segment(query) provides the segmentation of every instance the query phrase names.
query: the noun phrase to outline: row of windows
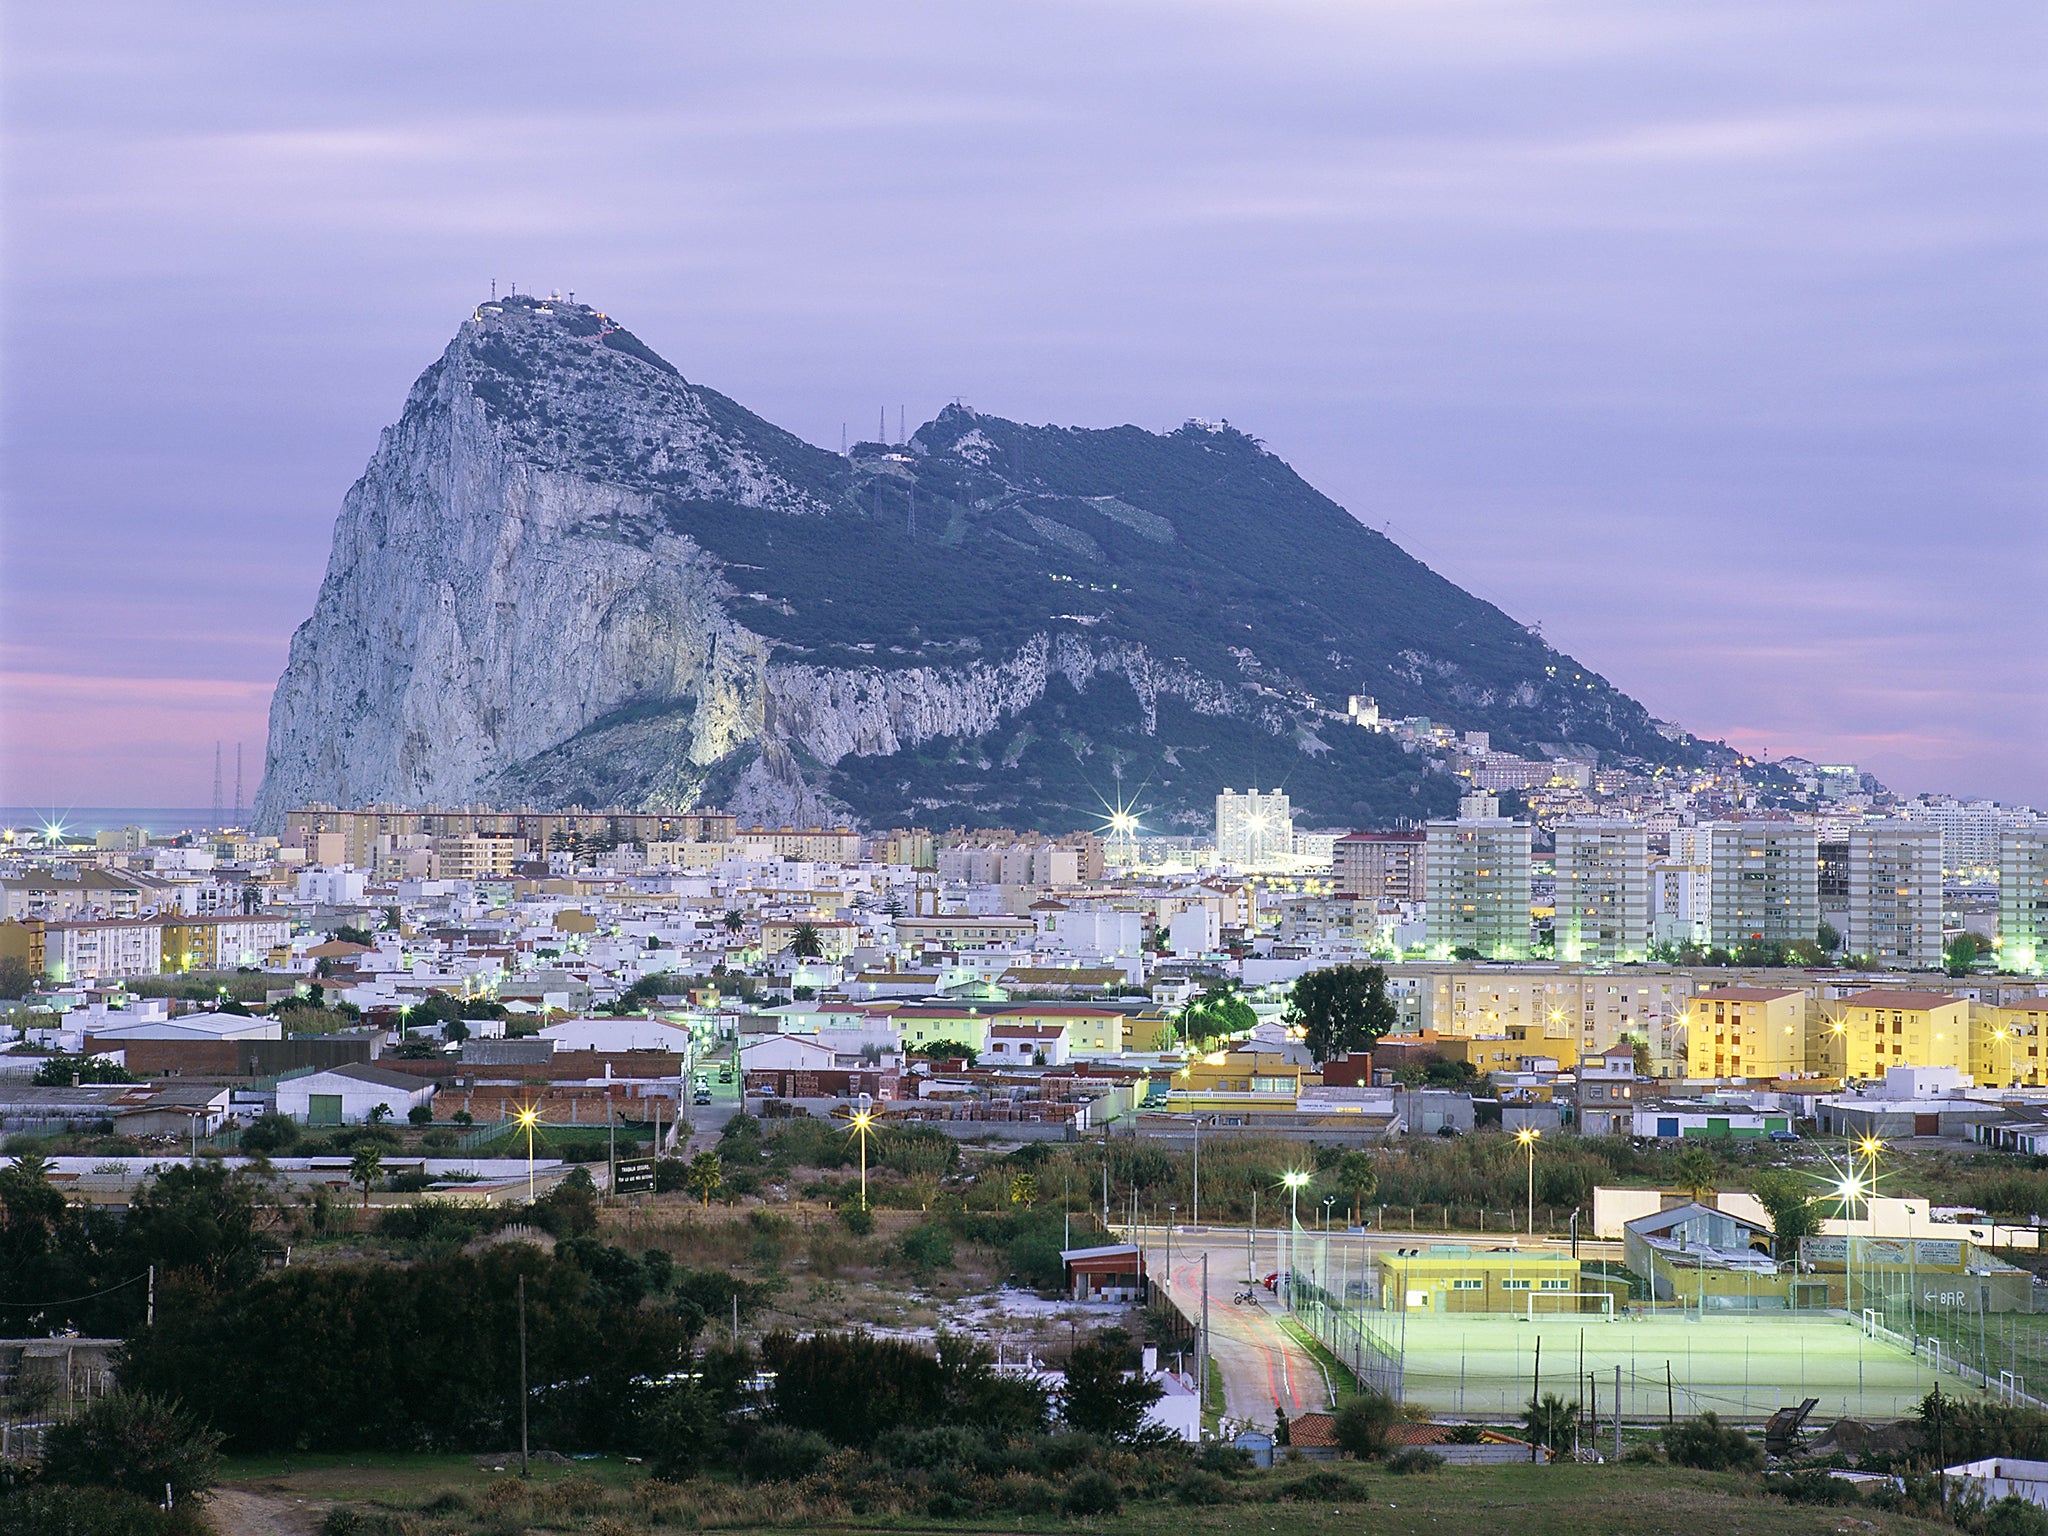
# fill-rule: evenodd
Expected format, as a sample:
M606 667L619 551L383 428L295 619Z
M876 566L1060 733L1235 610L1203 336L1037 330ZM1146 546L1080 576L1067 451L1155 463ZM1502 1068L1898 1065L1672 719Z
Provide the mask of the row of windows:
M1453 1279L1450 1284L1451 1290L1474 1291L1484 1289L1486 1280L1478 1278ZM1565 1291L1570 1289L1572 1282L1567 1279L1544 1279L1536 1283L1536 1288L1545 1291ZM1531 1289L1531 1282L1526 1279L1506 1279L1501 1282L1501 1289L1512 1291L1526 1291Z

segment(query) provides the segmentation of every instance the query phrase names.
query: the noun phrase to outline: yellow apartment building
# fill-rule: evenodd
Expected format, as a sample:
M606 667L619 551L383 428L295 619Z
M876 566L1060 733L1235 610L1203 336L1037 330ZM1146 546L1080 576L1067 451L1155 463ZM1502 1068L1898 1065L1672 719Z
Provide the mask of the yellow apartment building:
M2044 1037L2048 1037L2048 998L2019 999L1999 1006L1975 1005L1970 1010L1970 1073L1978 1084L2000 1087L2048 1087L2048 1067L2043 1058Z
M1725 986L1697 994L1690 998L1687 1013L1687 1072L1689 1076L1774 1078L1806 1069L1807 999L1803 990Z
M1828 1016L1822 1040L1823 1060L1808 1065L1831 1076L1876 1079L1892 1066L1952 1067L1960 1071L1970 1070L1971 1042L1970 1002L1940 993L1874 988L1823 1006Z

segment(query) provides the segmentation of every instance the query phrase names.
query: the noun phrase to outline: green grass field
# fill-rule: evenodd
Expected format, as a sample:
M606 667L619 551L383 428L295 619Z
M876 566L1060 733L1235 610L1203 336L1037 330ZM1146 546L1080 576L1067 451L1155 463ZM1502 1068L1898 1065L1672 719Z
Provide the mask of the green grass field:
M1809 1395L1821 1399L1814 1418L1823 1422L1834 1417L1889 1418L1909 1414L1938 1378L1926 1360L1863 1333L1837 1316L1810 1319L1772 1318L1606 1320L1597 1316L1544 1317L1535 1322L1492 1314L1441 1314L1373 1315L1382 1337L1402 1351L1404 1399L1442 1412L1513 1419L1532 1393L1540 1338L1542 1388L1582 1402L1595 1389L1602 1417L1612 1411L1616 1366L1620 1366L1624 1420L1663 1420L1668 1409L1681 1417L1710 1409L1726 1417L1760 1419ZM1944 1390L1969 1391L1955 1376L1940 1376Z

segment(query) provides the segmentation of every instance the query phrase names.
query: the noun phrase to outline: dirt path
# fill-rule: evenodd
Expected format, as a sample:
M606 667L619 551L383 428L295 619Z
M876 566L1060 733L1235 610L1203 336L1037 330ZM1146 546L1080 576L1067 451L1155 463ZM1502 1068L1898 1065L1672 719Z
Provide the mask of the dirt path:
M320 1520L328 1507L325 1501L310 1501L287 1494L265 1493L243 1488L220 1488L215 1491L206 1511L219 1536L317 1536Z

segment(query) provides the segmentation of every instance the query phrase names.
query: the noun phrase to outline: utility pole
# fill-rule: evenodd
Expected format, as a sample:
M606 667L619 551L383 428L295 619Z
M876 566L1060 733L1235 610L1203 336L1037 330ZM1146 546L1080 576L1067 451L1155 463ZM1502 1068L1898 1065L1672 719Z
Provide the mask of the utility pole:
M154 1321L154 1277L155 1267L152 1263L148 1268L146 1314L146 1327L153 1327Z
M526 1293L525 1277L522 1273L518 1279L518 1321L520 1380L520 1399L521 1473L522 1479L527 1478L529 1467L528 1430L527 1339L525 1297Z
M1202 1258L1201 1355L1198 1370L1198 1426L1206 1409L1206 1393L1208 1381L1210 1348L1209 1291L1209 1256L1205 1248Z

